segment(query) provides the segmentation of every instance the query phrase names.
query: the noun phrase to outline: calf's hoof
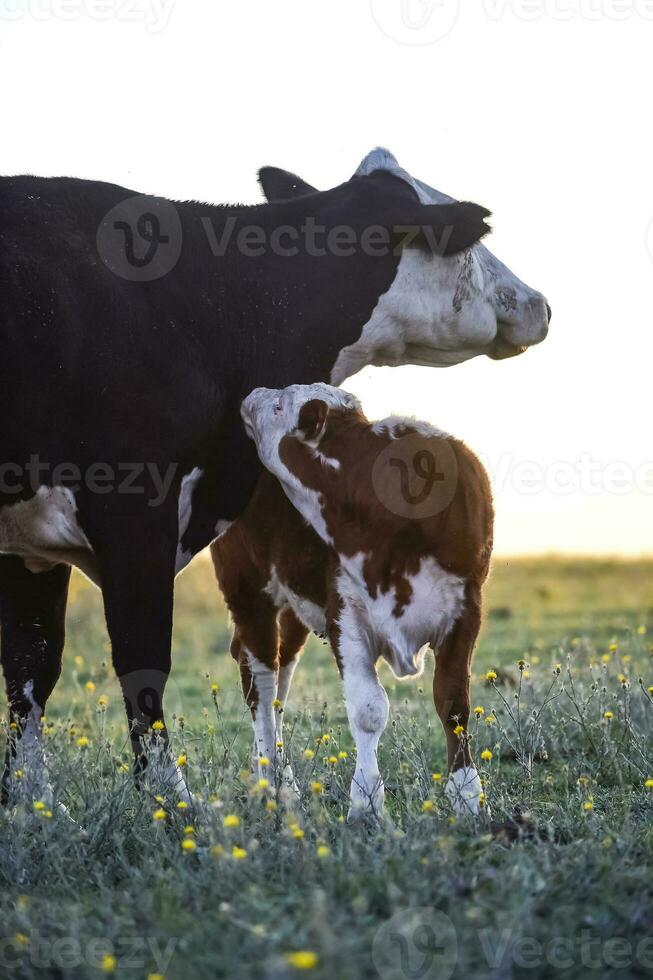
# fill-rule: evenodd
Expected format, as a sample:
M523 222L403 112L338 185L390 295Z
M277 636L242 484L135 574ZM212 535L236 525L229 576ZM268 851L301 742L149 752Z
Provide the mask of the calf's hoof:
M452 772L445 787L445 794L449 800L457 816L471 815L476 816L481 812L481 801L483 797L483 790L478 773L475 767L463 767Z

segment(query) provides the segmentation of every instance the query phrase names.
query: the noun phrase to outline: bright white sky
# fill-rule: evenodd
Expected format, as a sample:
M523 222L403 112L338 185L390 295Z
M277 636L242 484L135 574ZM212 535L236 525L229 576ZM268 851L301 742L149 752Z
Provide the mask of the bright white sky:
M387 145L410 172L451 195L479 201L494 210L492 250L527 282L546 293L555 312L549 340L523 357L499 364L482 359L454 369L370 369L347 385L361 396L370 415L404 412L427 418L463 437L486 458L496 483L497 552L653 553L653 442L651 435L653 344L653 230L653 135L650 102L653 85L653 0L464 0L301 0L0 0L0 84L3 97L1 171L97 177L168 197L256 201L255 170L266 162L292 169L323 188L348 178L364 154L376 144ZM541 483L565 480L568 492L553 492Z

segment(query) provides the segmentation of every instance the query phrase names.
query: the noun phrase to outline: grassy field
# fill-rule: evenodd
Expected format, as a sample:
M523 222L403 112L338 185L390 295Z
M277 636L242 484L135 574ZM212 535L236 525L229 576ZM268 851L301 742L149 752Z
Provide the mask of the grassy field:
M0 976L76 978L115 972L117 976L284 978L305 974L330 980L519 977L644 977L653 972L653 789L646 786L653 773L653 562L551 560L496 560L487 593L486 618L474 670L473 746L485 783L487 810L479 820L455 820L443 794L444 740L432 706L429 664L422 680L400 684L382 667L393 711L380 753L393 827L377 832L350 829L344 822L353 755L337 672L327 646L312 638L296 677L286 721L286 745L303 795L290 811L249 773L250 729L228 647L231 632L207 562L200 558L178 582L173 668L167 710L176 755L185 755L189 785L206 803L193 814L133 789L122 707L112 672L99 594L79 576L74 580L64 672L44 724L52 781L83 831L65 819L25 807L0 813Z

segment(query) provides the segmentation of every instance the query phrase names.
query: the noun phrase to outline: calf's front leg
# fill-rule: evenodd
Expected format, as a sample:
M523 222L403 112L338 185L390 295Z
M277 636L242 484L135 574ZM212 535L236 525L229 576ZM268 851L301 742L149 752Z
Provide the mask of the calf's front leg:
M471 662L481 622L481 607L480 588L467 586L464 611L440 646L436 657L433 690L436 709L444 728L447 742L449 777L445 791L458 815L479 813L483 789L471 755L468 738L468 726L470 711L470 696Z

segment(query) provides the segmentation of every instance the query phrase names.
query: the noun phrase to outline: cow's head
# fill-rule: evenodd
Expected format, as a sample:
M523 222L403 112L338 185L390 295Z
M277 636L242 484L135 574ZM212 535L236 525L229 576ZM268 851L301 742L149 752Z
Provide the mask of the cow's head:
M494 359L511 357L542 341L547 335L551 312L544 296L521 281L480 242L451 256L422 248L407 248L402 251L391 287L380 297L371 317L364 325L359 339L341 352L332 373L331 382L339 384L366 364L388 365L413 364L448 366L484 354ZM388 150L375 149L365 157L350 181L376 182L387 187L388 175L400 182L424 205L451 204L452 199L409 175ZM268 201L291 199L320 193L296 175L266 166L258 176Z

